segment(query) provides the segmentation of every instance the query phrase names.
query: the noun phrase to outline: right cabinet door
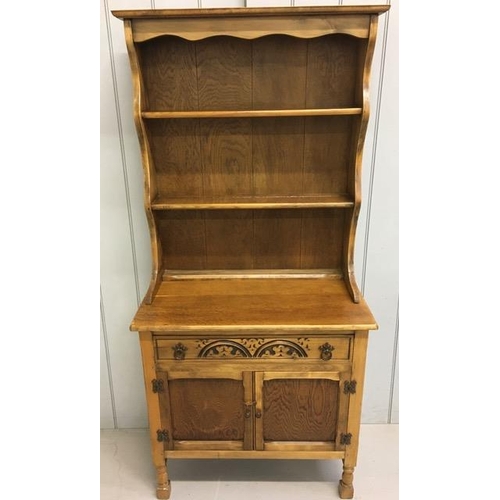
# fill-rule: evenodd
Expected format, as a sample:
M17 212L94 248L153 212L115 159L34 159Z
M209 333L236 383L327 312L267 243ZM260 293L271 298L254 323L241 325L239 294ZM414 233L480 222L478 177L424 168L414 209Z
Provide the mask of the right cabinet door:
M280 451L334 451L346 449L340 436L346 432L349 396L344 391L344 383L348 380L350 372L346 371L312 372L255 372L255 399L256 403L255 416L255 448L259 450Z

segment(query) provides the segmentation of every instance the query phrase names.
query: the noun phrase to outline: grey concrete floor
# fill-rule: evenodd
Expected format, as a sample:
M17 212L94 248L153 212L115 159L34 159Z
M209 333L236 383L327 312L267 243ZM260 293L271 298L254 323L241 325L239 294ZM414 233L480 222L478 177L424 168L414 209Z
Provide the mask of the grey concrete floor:
M310 500L331 500L339 498L337 488L342 468L341 460L183 460L169 460L168 465L172 489L171 500ZM155 500L155 474L151 459L148 432L144 429L131 430L101 430L101 500ZM358 461L354 476L355 500L398 500L398 425L362 425Z

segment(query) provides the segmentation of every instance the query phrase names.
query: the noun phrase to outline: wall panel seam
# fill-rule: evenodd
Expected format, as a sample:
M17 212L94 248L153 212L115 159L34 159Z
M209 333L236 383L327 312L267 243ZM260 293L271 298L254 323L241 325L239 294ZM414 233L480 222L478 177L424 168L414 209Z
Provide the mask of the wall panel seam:
M136 301L138 307L141 300L140 296L138 272L135 238L134 227L131 204L130 194L124 138L118 90L118 85L114 55L114 49L111 31L110 20L110 13L108 4L108 0L104 0L105 14L108 42L108 47L110 58L110 65L112 77L114 98L119 140L122 165L122 171L125 187L125 193L131 245L133 269L134 275L136 294Z
M397 309L396 313L395 336L394 340L393 353L392 366L391 373L390 394L389 401L388 416L387 423L392 423L392 414L394 394L394 388L396 372L396 364L398 352L399 344L399 296L398 298Z
M378 135L383 89L386 53L389 26L390 16L389 18L390 10L386 14L386 18L384 27L383 44L380 67L380 76L377 94L377 102L375 114L375 119L372 154L370 164L370 173L368 186L367 207L367 212L365 226L365 233L363 249L363 258L361 284L362 295L365 295L366 276L368 257L368 251L370 231L371 214L371 210L373 194L373 190L377 153Z
M103 338L105 350L106 366L107 364L108 381L110 393L111 404L114 428L117 429L118 428L117 419L115 399L113 385L113 380L110 359L110 354L105 315L105 311L103 298L102 293L102 288L100 288L100 303L101 325L103 333Z

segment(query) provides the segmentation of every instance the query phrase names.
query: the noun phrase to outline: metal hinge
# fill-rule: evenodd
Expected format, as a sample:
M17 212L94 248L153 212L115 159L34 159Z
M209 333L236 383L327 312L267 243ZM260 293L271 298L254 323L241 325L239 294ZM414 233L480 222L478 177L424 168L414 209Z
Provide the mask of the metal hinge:
M162 379L154 379L150 382L152 382L152 389L153 393L163 392L164 390L164 383Z
M356 393L356 388L357 382L354 380L350 381L345 381L344 384L344 394L352 394Z
M340 438L340 445L350 445L351 443L352 434L350 433L346 433L348 434L341 433Z
M163 429L159 430L157 430L157 440L160 442L168 442L169 440L169 434L167 430Z

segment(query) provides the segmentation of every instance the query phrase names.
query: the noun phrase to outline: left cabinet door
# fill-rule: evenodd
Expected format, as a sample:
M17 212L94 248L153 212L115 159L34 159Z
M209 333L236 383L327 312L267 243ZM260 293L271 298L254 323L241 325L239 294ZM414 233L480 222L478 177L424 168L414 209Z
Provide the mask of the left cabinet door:
M253 437L254 404L252 402L252 372L211 373L204 371L171 371L158 373L158 378L163 381L163 387L159 393L160 409L162 426L168 437L165 441L165 449L178 450L243 450L252 449Z

